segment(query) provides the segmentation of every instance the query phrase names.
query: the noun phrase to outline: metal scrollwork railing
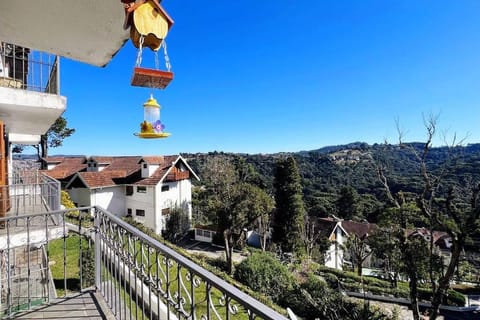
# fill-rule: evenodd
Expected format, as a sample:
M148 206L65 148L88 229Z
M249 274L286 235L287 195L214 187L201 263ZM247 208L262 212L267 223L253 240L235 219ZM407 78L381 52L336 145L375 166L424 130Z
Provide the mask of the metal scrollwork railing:
M203 320L218 319L286 319L286 318L186 258L158 241L150 237L113 215L99 208L95 208L94 213L96 224L96 245L101 271L97 273L96 285L118 319L196 319Z

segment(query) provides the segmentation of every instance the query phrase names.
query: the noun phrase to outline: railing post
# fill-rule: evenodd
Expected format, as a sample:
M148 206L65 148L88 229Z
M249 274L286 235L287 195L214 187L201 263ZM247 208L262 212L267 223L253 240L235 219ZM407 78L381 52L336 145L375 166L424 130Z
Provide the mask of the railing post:
M56 66L56 84L57 92L54 92L58 95L60 95L60 57L58 56L57 55L55 60Z
M94 213L95 236L95 244L94 242L95 248L95 281L96 289L97 291L101 289L101 245L100 240L101 242L100 229L100 221L99 214L97 208L98 207L93 207Z

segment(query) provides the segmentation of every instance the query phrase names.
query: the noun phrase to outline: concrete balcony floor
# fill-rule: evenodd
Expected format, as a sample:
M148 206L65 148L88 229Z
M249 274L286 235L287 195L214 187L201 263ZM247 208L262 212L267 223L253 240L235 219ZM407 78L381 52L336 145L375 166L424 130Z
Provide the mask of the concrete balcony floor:
M95 294L95 291L85 291L87 292L78 293L65 298L57 299L51 302L50 304L41 306L33 310L21 313L14 316L13 319L64 319L75 320L98 319L113 319L115 318L107 306L101 295Z

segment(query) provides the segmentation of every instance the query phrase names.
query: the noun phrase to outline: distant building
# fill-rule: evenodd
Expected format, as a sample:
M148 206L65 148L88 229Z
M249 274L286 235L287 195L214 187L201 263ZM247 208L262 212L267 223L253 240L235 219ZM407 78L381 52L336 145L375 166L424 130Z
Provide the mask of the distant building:
M359 238L363 238L369 234L373 233L376 226L375 224L341 220L332 218L320 218L315 220L315 224L320 232L324 233L331 243L329 248L325 254L325 266L341 270L345 264L350 264L350 262L347 258L347 254L345 251L345 246L350 236L355 235Z
M44 172L61 181L63 187L68 193L77 207L90 206L99 206L119 216L131 216L134 220L143 224L159 235L164 228L171 209L177 206L185 209L191 219L192 214L191 199L191 179L200 179L180 155L174 156L147 156L85 157L60 158L56 157L45 159L49 169Z

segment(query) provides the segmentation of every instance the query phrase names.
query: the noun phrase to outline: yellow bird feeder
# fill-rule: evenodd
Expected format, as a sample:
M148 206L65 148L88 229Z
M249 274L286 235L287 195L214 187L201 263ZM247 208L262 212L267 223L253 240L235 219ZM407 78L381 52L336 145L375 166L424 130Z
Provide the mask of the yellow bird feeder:
M151 139L162 138L168 138L171 134L164 131L165 127L160 118L160 111L161 107L151 94L149 99L143 104L144 110L144 121L140 124L141 132L133 134L141 138Z

